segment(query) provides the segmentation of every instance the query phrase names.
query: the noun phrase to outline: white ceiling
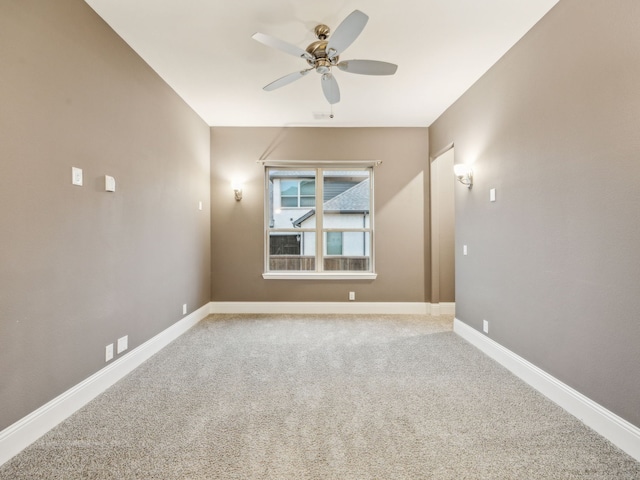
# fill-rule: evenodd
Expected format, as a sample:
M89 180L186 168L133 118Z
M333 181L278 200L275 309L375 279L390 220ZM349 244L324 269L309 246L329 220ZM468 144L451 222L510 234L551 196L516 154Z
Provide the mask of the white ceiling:
M558 0L403 0L387 1L325 0L316 2L295 0L85 0L210 126L428 126L534 25ZM262 91L263 86L289 73L307 68L306 61L257 42L250 37L259 31L304 48L315 39L313 28L320 22L334 30L345 17L356 8L369 15L369 21L361 34L341 56L341 60L354 59L380 60L398 64L398 72L392 76L366 76L334 71L341 93L342 100L333 107L334 119L321 118L331 110L322 93L319 76L314 72L291 84L271 92Z

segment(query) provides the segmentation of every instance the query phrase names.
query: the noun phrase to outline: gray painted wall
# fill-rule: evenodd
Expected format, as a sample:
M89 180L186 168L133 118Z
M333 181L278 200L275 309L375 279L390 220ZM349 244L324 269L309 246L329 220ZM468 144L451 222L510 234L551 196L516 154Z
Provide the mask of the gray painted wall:
M356 301L378 302L426 302L430 288L429 201L429 175L428 132L426 128L293 128L213 128L211 135L211 201L212 215L211 228L213 277L211 295L212 301L347 301L349 291L356 291ZM377 279L373 281L336 281L264 280L261 275L263 271L264 193L264 168L256 163L258 159L281 160L382 160L383 164L375 169L375 226ZM244 181L244 196L241 202L235 202L231 185L234 178Z
M105 366L105 346L128 334L129 351L182 318L182 303L187 303L190 312L210 301L209 177L209 127L81 0L3 0L0 4L0 106L0 406L0 429L6 427ZM71 186L71 166L84 168L84 187ZM117 192L104 192L104 174L116 177ZM203 200L204 210L198 211L198 201Z
M490 337L635 425L640 426L640 249L640 161L640 28L640 1L562 0L531 31L430 127L430 146L433 153L454 141L456 163L473 162L475 175L473 190L456 186L456 310L458 319L481 331L482 319L490 321ZM489 203L489 188L497 188L497 202ZM468 245L469 256L461 256L462 244Z

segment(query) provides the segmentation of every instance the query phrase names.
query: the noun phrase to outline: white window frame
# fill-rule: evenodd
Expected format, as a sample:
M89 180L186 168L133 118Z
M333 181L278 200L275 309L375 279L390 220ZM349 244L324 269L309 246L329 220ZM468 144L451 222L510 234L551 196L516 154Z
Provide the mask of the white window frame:
M377 161L336 162L329 161L260 161L264 168L264 237L264 263L263 278L269 280L286 280L299 279L322 280L373 280L377 278L377 274L375 270L374 187L374 167L382 162ZM323 199L323 181L319 181L323 176L323 171L328 170L369 169L370 183L369 227L360 229L349 228L348 231L360 231L370 233L370 271L324 271L324 233L331 231L347 231L341 228L323 228L323 209L316 204L316 225L314 229L316 238L315 271L269 271L269 236L272 231L269 208L271 200L269 196L269 167L276 167L280 169L303 170L316 170L316 199ZM301 233L300 229L291 228L291 233ZM278 232L286 232L290 229L278 228Z

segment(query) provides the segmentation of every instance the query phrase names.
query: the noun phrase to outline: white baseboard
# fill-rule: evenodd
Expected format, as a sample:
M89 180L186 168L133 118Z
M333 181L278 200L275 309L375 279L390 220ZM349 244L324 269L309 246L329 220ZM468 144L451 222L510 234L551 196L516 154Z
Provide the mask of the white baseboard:
M0 466L50 430L133 370L141 364L192 327L209 314L211 305L207 304L200 308L149 340L60 395L12 425L6 428L0 432Z
M640 429L595 402L504 347L488 337L457 319L454 319L454 332L492 358L544 395L635 459L640 461Z
M332 314L409 314L426 315L431 314L432 305L428 303L416 302L211 302L210 314Z
M431 315L435 316L444 315L455 315L455 303L451 302L442 302L438 303L431 303Z

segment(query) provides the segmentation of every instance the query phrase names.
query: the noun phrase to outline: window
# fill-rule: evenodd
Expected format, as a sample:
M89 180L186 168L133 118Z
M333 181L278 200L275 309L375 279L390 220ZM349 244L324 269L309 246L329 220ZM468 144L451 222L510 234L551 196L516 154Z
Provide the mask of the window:
M343 232L329 231L326 234L326 251L327 255L342 255L343 250L342 249Z
M265 278L375 278L372 246L373 242L373 167L309 167L301 163L297 166L265 166Z
M315 180L303 180L295 179L293 180L281 180L280 185L281 205L286 208L305 207L315 207Z

